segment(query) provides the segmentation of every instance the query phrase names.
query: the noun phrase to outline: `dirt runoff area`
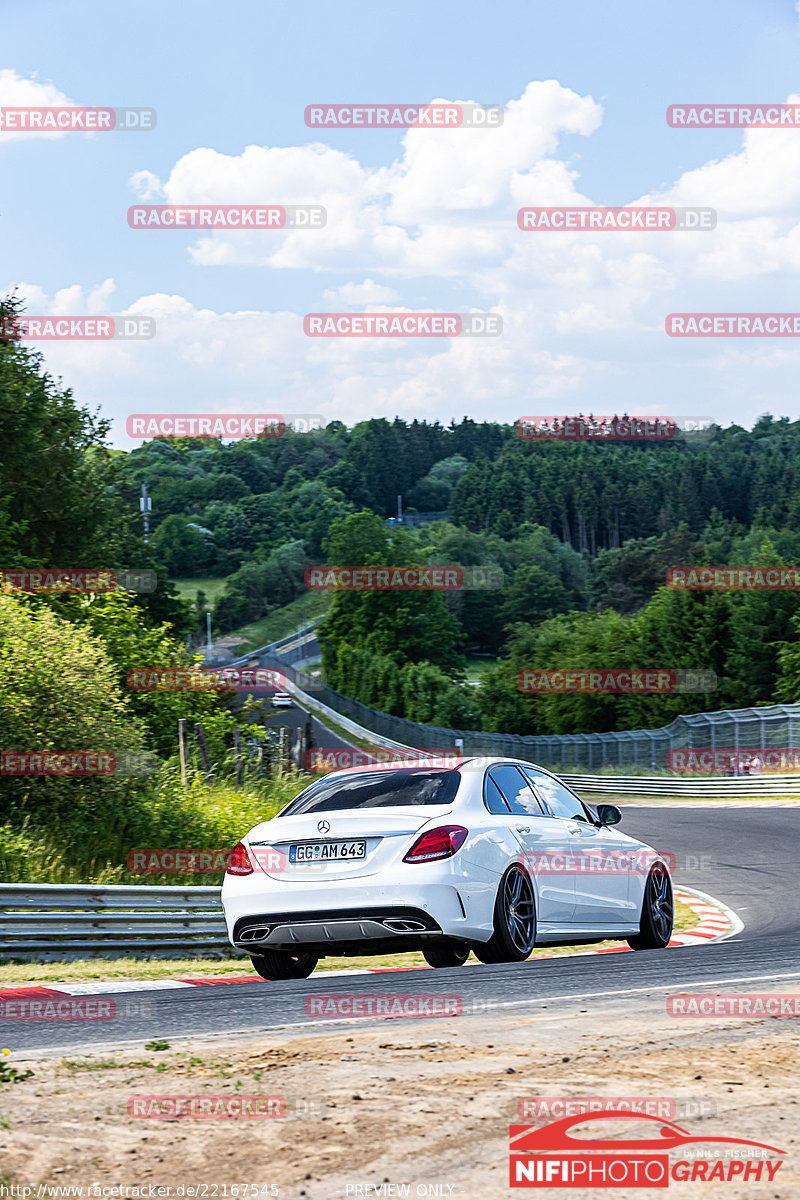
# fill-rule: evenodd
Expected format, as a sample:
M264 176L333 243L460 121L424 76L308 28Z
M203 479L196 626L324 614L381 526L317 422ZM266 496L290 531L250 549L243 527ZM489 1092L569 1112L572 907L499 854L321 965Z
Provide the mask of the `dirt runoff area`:
M788 1199L800 1196L800 1083L798 1076L800 1032L794 1019L682 1019L666 1016L665 992L597 1001L569 1000L519 1007L484 1016L330 1024L329 1028L252 1037L150 1043L147 1049L69 1059L13 1056L1 1060L0 1074L19 1071L18 1081L0 1083L0 1197L36 1198L75 1197L307 1197L311 1200L400 1196L453 1197L483 1200L522 1194L509 1189L509 1124L541 1127L562 1116L638 1101L641 1111L673 1121L703 1142L670 1152L670 1171L680 1158L701 1176L692 1182L669 1177L670 1196ZM583 1134L594 1137L653 1137L653 1122L602 1119L583 1126ZM783 1150L784 1156L769 1155L772 1181L755 1150L715 1143L714 1137L746 1139ZM549 1187L537 1184L538 1195L608 1197L621 1189ZM636 1197L664 1196L662 1186L633 1190ZM257 1116L208 1115L248 1110ZM731 1181L716 1182L721 1170Z

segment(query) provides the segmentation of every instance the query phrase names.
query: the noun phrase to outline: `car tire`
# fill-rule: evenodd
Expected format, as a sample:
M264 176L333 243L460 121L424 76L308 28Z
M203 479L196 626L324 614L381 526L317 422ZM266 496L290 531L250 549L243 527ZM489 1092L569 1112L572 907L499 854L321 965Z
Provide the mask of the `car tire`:
M459 942L453 942L447 945L424 948L422 952L426 962L433 968L446 968L463 966L469 955L469 947Z
M646 883L641 916L639 934L627 939L629 945L633 950L664 949L668 944L672 935L674 920L674 903L672 885L669 873L663 865L657 863L651 870Z
M295 954L287 951L273 950L266 950L263 954L250 956L254 968L261 977L268 980L297 979L307 978L313 972L319 960L318 956L307 952L303 952Z
M516 866L512 866L503 877L497 892L494 909L494 932L488 942L473 947L473 951L478 959L485 964L523 961L529 957L535 943L536 925L535 898L533 884L529 875Z

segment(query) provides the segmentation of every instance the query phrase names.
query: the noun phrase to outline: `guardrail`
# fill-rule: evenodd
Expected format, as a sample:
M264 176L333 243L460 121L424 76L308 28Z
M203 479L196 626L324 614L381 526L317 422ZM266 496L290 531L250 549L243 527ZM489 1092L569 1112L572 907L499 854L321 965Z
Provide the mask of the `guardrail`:
M767 774L737 777L695 777L691 778L665 777L627 777L607 775L568 774L557 772L559 778L581 795L612 794L650 797L671 796L701 798L740 798L764 796L778 796L800 800L800 776Z
M207 956L220 956L224 950L232 953L221 908L219 887L193 886L2 884L0 888L0 958L40 961L82 959L97 957L173 957L201 952Z
M226 666L233 667L244 665L255 657L265 654L271 654L275 656L281 656L282 648L296 640L315 631L320 619L315 619L311 623L276 641L248 652L231 660Z

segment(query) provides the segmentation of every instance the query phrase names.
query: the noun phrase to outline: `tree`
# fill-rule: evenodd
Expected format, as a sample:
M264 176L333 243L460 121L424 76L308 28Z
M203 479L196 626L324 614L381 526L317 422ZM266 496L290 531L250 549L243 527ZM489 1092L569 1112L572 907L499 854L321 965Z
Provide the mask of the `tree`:
M212 537L203 533L201 529L180 516L170 515L164 519L152 535L151 542L152 550L166 565L171 575L179 578L201 575L208 569L214 557L214 545Z
M124 561L132 540L119 499L115 493L116 469L114 457L103 444L111 424L76 406L71 390L61 388L43 368L43 356L14 340L0 339L0 517L3 521L3 538L13 565L80 566L84 565L111 566ZM0 300L0 322L10 322L23 314L22 304L16 297Z

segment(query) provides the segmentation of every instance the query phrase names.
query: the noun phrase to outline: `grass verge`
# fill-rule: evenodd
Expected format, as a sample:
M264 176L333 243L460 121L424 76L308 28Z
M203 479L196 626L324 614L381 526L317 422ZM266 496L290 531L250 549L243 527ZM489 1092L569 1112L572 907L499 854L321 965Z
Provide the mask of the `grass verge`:
M99 981L176 979L251 976L255 973L248 956L224 959L192 958L158 959L104 959L82 960L66 963L0 963L0 987L31 983L42 986L66 983ZM421 953L344 958L332 957L322 959L316 971L355 969L413 969L427 966ZM609 948L621 943L609 940L590 947L542 947L533 951L532 958L566 956L590 949ZM697 917L689 907L676 900L675 909L675 932L686 932L698 923ZM471 955L469 963L477 962Z

